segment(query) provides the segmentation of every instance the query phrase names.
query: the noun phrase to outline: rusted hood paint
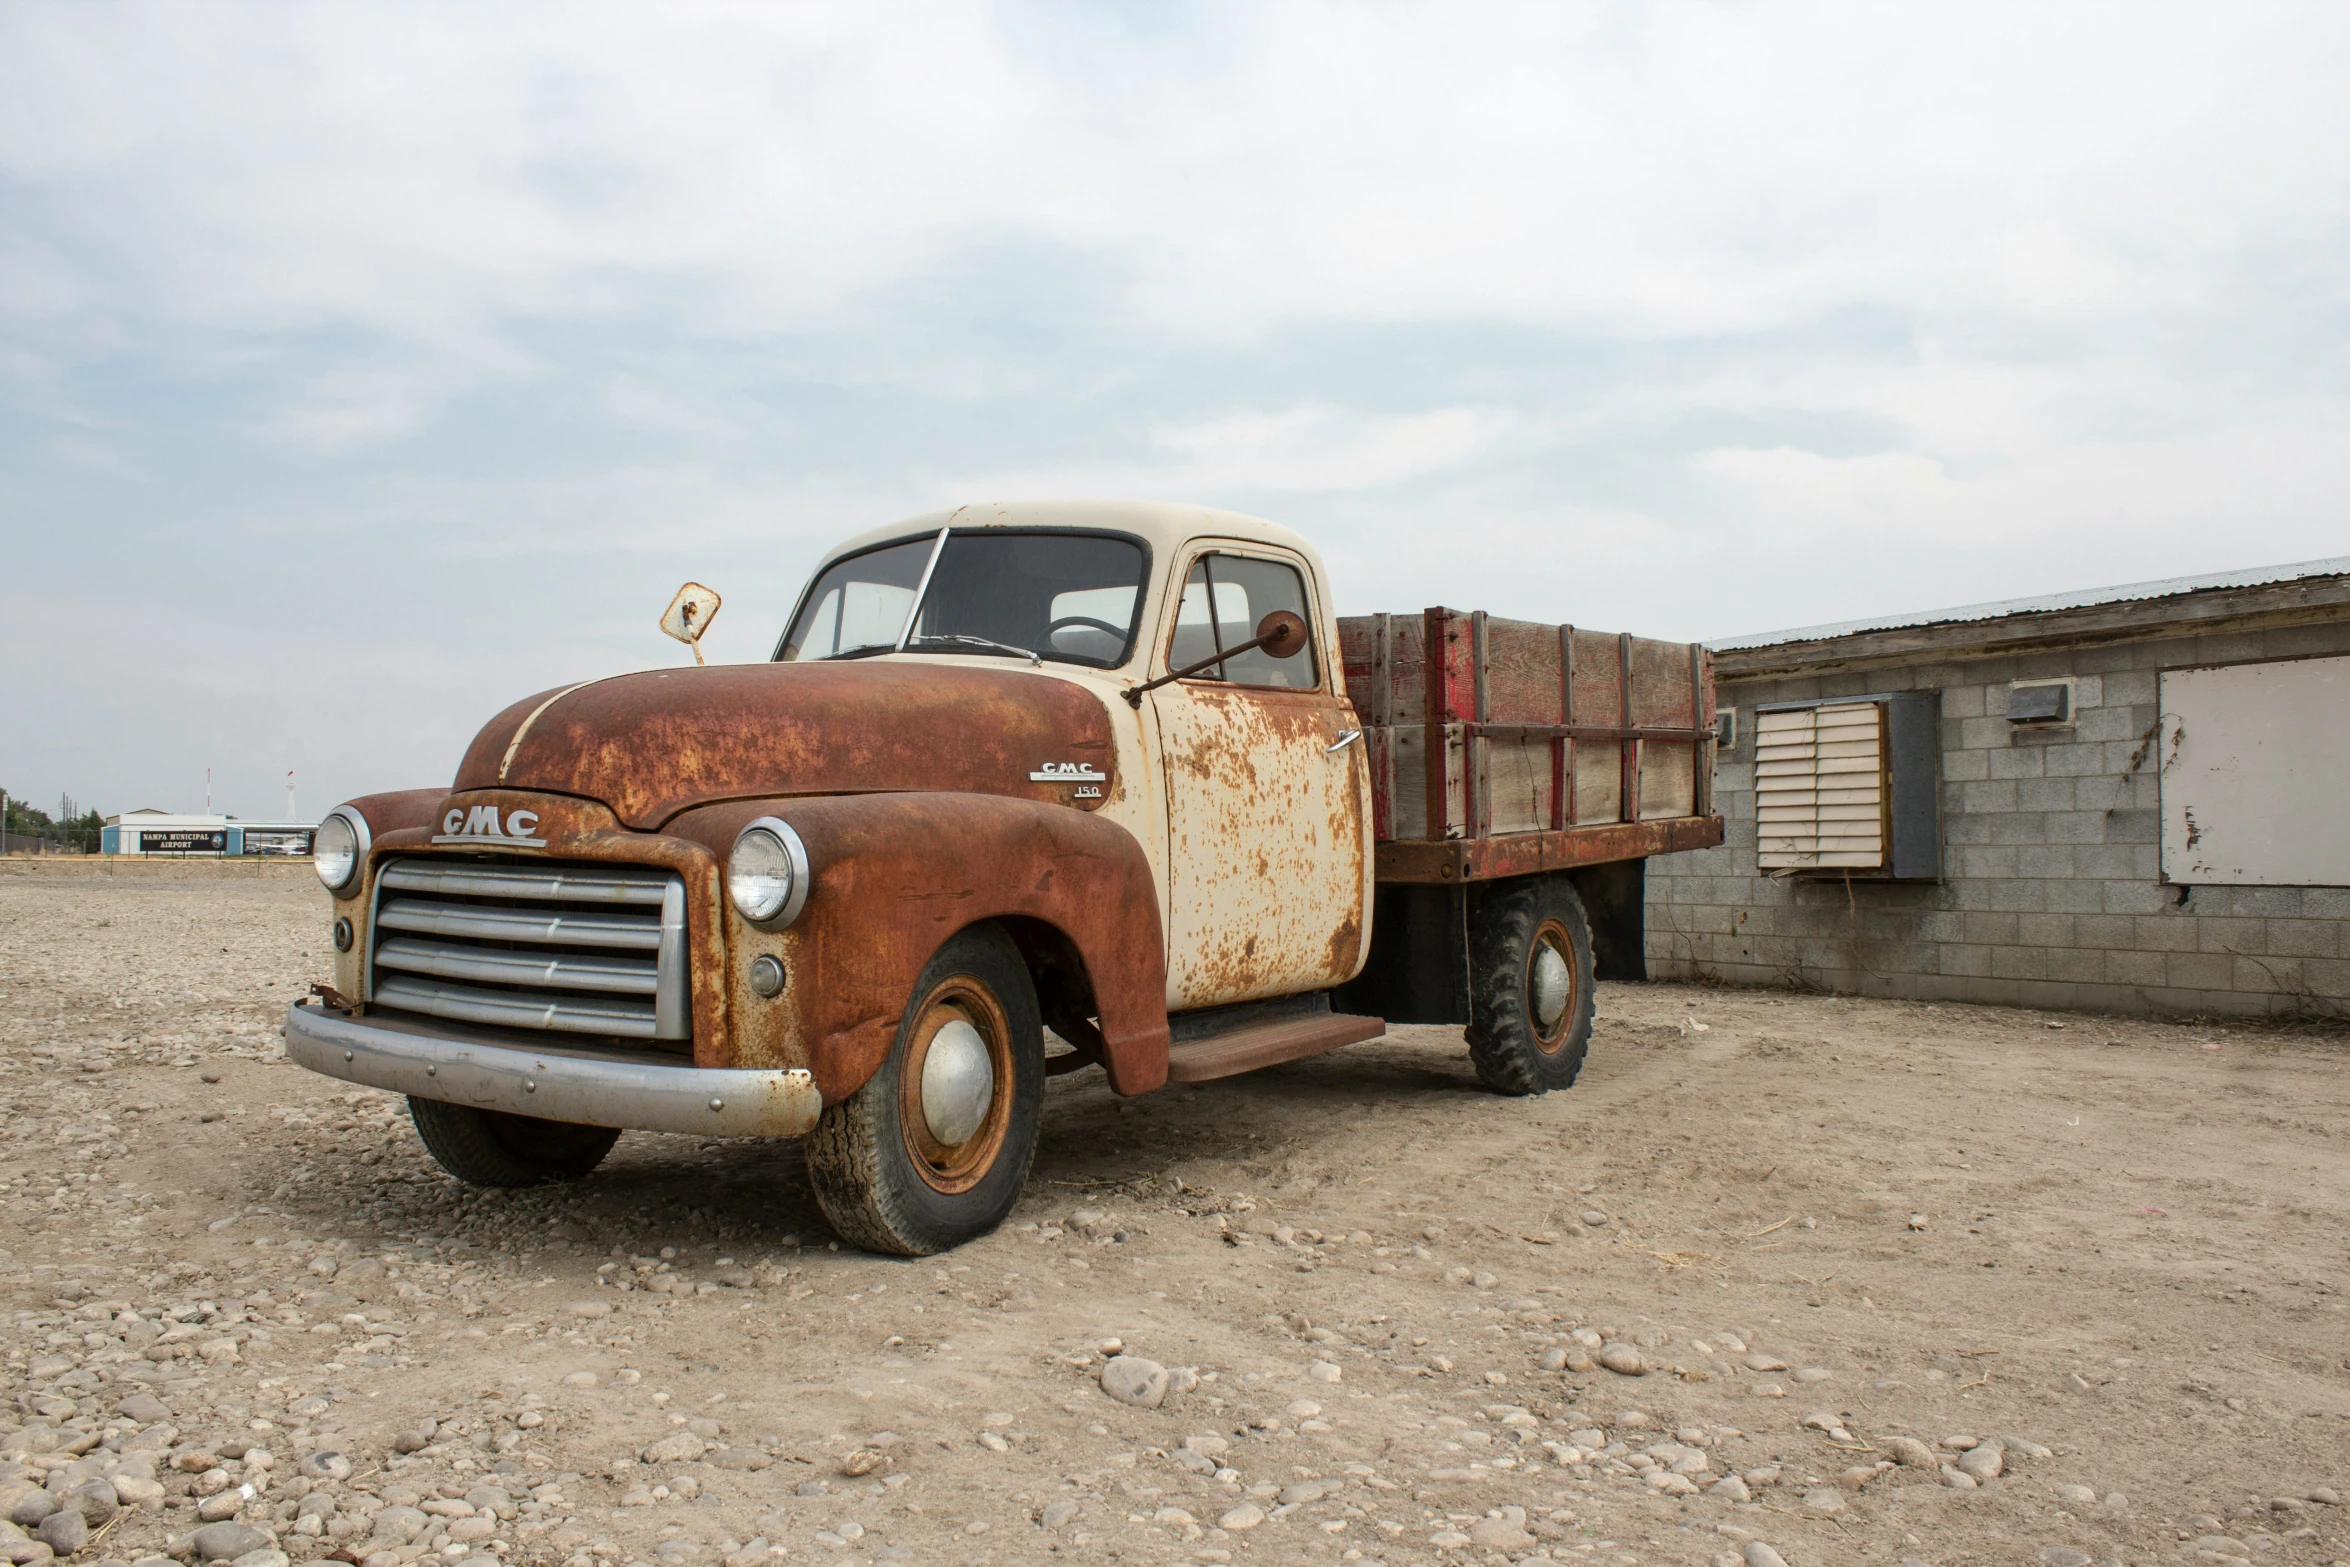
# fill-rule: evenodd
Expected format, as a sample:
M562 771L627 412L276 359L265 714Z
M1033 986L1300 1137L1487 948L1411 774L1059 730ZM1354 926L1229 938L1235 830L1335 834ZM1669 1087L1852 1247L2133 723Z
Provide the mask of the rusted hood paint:
M1106 776L1115 757L1110 719L1097 695L1074 683L1028 670L869 661L707 667L645 672L539 693L509 707L480 731L461 763L453 788L540 790L603 802L630 828L653 829L689 807L742 799L858 793L954 791L1072 804L1070 784L1030 778L1053 764L1083 764Z

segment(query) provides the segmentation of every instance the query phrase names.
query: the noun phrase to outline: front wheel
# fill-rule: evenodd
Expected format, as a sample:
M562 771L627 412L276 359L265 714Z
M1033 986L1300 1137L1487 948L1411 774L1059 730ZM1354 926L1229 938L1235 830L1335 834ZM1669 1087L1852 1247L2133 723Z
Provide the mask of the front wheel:
M1016 1205L1032 1161L1041 1117L1045 1063L1038 999L1016 946L999 928L983 924L955 935L935 954L919 976L890 1052L874 1075L855 1093L826 1109L806 1144L806 1159L817 1200L840 1237L867 1250L916 1256L941 1252L995 1229Z
M1487 895L1470 928L1471 1018L1466 1037L1479 1078L1494 1091L1516 1096L1571 1087L1583 1063L1593 1019L1593 960L1588 924L1579 893L1564 875L1530 877L1507 885Z
M510 1188L580 1180L603 1160L620 1135L616 1129L558 1122L410 1096L410 1115L426 1148L447 1172L469 1185Z

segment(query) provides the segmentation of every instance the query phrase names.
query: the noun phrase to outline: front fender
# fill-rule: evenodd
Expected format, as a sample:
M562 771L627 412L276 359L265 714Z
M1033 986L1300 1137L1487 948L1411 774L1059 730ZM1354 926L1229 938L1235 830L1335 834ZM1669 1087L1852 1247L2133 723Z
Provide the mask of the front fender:
M1061 804L959 792L919 792L735 802L691 811L667 824L666 832L703 842L722 857L743 825L768 814L789 822L808 846L814 885L803 913L788 930L771 934L746 924L727 907L736 1064L807 1065L828 1105L856 1092L884 1061L923 965L952 934L982 920L1025 917L1052 926L1074 946L1095 999L1111 1087L1126 1096L1156 1089L1166 1080L1169 1033L1165 1007L1164 940L1155 885L1141 846L1125 828ZM770 1002L749 996L740 973L760 950L774 953L786 966L786 990Z

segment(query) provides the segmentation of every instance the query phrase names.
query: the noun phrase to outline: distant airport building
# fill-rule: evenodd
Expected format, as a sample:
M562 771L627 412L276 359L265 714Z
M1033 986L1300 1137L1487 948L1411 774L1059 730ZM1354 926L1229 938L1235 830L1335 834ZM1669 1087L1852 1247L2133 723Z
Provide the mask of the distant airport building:
M306 856L311 852L315 823L243 821L223 816L176 814L149 808L105 818L99 846L102 854L183 857Z

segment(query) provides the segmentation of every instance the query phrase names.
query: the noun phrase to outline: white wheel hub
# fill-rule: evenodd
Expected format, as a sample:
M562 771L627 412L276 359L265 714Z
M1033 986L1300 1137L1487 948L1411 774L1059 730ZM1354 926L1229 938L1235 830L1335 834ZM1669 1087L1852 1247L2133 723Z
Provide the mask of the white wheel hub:
M993 1096L994 1074L991 1055L980 1031L959 1017L941 1026L930 1042L922 1070L922 1109L930 1133L941 1146L954 1149L970 1139L984 1121Z
M1540 1031L1546 1034L1555 1028L1566 1009L1572 989L1572 974L1567 962L1556 948L1544 943L1538 946L1531 966L1530 999L1534 1018Z

